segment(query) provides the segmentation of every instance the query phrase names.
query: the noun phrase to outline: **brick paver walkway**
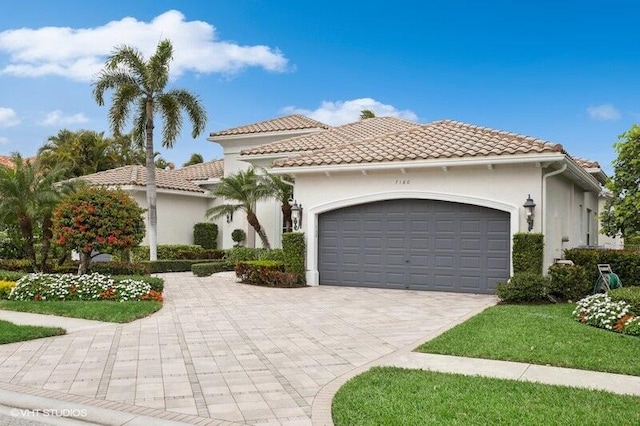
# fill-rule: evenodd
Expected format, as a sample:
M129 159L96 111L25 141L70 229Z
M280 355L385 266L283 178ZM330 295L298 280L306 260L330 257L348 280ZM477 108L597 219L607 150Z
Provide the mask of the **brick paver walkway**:
M165 305L160 312L136 322L77 331L63 336L0 346L0 388L83 403L194 423L219 423L223 421L250 424L311 424L311 406L320 389L335 379L363 365L424 338L495 302L493 296L357 288L319 287L295 289L274 289L238 284L231 272L204 278L194 277L191 273L165 274Z

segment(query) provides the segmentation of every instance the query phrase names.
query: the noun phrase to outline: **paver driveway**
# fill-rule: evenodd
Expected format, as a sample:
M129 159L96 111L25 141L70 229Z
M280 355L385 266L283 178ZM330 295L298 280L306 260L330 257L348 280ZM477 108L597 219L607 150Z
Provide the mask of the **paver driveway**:
M75 401L111 408L138 406L152 409L137 411L155 417L164 411L188 414L178 420L195 423L207 418L253 424L311 424L311 407L315 396L323 386L354 369L431 335L494 302L493 296L462 294L333 287L319 287L295 289L270 289L236 283L232 272L204 278L194 277L191 273L165 274L165 306L160 312L131 324L111 325L52 338L0 346L0 388L69 399L69 395L80 395Z

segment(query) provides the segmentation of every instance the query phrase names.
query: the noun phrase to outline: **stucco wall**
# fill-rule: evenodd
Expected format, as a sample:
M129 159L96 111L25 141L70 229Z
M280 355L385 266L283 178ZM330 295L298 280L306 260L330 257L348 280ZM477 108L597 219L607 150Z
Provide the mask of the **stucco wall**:
M308 282L316 285L318 281L317 262L317 216L324 212L345 206L392 198L413 198L436 199L480 205L509 212L511 216L511 233L528 231L523 205L528 195L538 202L541 198L541 177L542 169L533 165L505 166L489 168L485 166L425 169L421 170L391 171L376 171L365 174L353 172L337 173L327 176L323 174L301 174L296 176L296 197L303 206L303 229L307 236L307 256ZM540 232L540 221L535 221L533 232Z
M158 192L157 197L158 233L158 244L193 244L193 226L197 223L205 221L205 214L209 201L207 198ZM147 209L146 194L142 191L138 191L132 194L139 205L144 208ZM148 246L148 239L146 235L142 243ZM147 216L145 212L144 219L147 224Z

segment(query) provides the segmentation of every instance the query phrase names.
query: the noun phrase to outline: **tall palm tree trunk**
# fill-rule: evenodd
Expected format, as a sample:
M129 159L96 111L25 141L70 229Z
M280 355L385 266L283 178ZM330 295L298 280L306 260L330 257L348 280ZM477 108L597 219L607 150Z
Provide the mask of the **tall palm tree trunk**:
M269 243L268 238L264 230L261 226L257 217L254 212L248 210L247 215L247 219L248 223L252 226L260 238L262 243L263 247L269 249L271 248Z
M26 216L20 215L17 222L24 241L24 246L27 257L30 260L32 269L35 271L36 265L36 257L33 239L33 225L30 219Z
M147 99L146 106L146 112L147 116L146 125L146 144L145 148L146 156L146 195L148 207L148 237L150 258L151 262L157 260L157 232L156 183L153 142L153 131L154 127L153 120L153 103L151 99Z

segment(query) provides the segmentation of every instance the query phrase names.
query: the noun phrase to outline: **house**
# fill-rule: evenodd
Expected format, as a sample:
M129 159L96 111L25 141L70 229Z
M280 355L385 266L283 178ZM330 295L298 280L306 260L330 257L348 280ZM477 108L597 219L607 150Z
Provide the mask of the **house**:
M313 285L323 284L483 293L493 293L497 283L508 279L512 272L511 245L513 234L520 232L539 232L545 235L544 267L548 267L566 248L598 244L598 214L600 194L606 176L597 163L571 157L561 145L530 137L449 120L420 124L389 117L372 118L337 127L315 125L303 128L281 126L287 117L210 134L210 141L220 143L224 150L225 174L254 165L268 168L270 173L292 176L295 180L295 200L304 207L302 226L307 241L307 283ZM258 208L258 215L275 237L282 217L275 205L266 203ZM534 205L530 217L523 205L528 202ZM220 231L226 235L230 229L223 224Z
M539 232L545 236L544 269L561 257L565 248L602 244L597 217L602 200L602 186L607 178L597 162L572 157L561 145L513 133L447 120L423 124L392 117L377 117L333 127L297 114L210 133L209 141L222 145L223 159L175 170L158 170L158 243L192 243L192 225L205 220L205 210L226 201L212 198L210 192L221 178L253 166L294 179L294 201L303 207L301 228L306 237L307 283L479 293L493 293L497 283L505 281L511 276L512 236L518 232ZM129 190L142 206L146 206L144 166L129 166L84 177L88 181ZM267 200L257 204L256 212L274 248L280 246L284 221L278 200ZM247 246L258 246L260 242L242 213L219 219L219 247L232 247L231 232L239 228L247 232Z

